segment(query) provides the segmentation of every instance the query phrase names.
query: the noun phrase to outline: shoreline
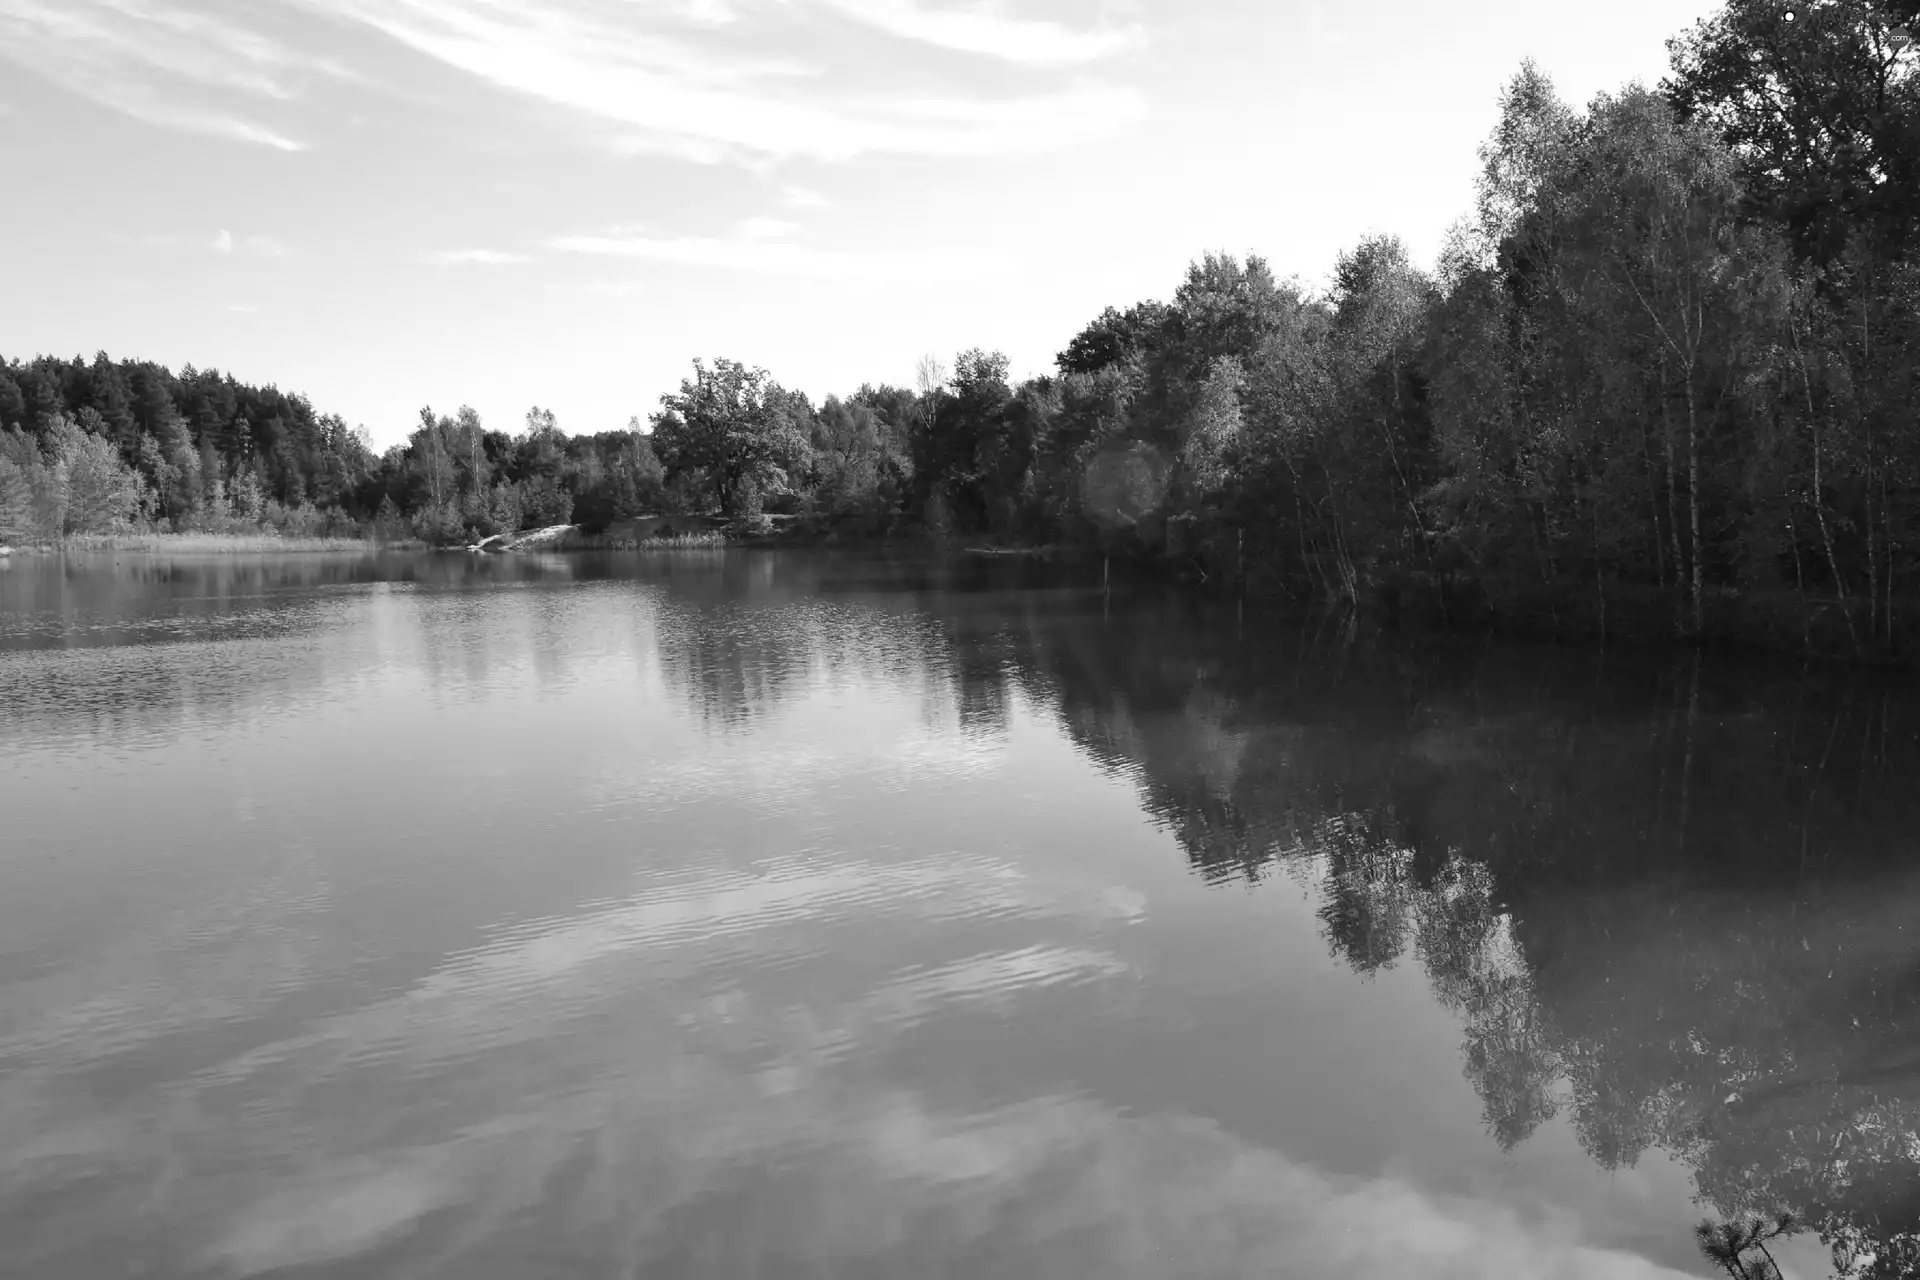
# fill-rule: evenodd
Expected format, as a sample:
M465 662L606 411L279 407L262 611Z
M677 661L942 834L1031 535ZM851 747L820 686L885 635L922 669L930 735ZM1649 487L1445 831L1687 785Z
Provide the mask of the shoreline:
M1216 600L1238 600L1262 610L1308 611L1346 617L1371 632L1414 638L1500 638L1581 650L1715 654L1796 658L1825 667L1904 671L1917 667L1912 648L1861 640L1867 618L1850 616L1838 602L1724 592L1711 602L1704 635L1692 640L1672 634L1672 601L1667 595L1624 586L1611 587L1604 605L1558 597L1495 599L1471 583L1427 581L1403 574L1370 584L1357 602L1328 602L1227 578L1197 578L1180 564L1141 559L1137 553L1108 556L1113 588L1149 583ZM514 555L622 551L761 550L898 552L974 566L1058 566L1099 564L1100 549L1076 544L971 542L910 527L879 530L837 528L801 517L776 517L773 526L751 533L729 532L712 517L661 516L621 520L592 535L571 524L495 536L470 545L433 546L420 539L290 537L261 533L136 533L74 536L57 542L0 544L0 567L12 561L66 556L139 555L237 556L293 554L405 554ZM1895 641L1912 641L1911 627L1895 629Z
M386 551L418 552L432 549L419 539L384 541L369 538L282 536L269 534L131 533L75 535L58 541L0 545L0 558L23 558L133 554L203 554L228 555L345 552L368 553Z

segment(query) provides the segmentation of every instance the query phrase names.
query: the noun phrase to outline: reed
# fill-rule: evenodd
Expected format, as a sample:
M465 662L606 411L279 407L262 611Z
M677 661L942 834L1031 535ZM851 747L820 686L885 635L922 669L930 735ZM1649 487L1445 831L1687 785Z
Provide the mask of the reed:
M549 541L529 546L528 550L655 550L700 549L724 547L730 544L729 536L719 531L701 531L662 536L637 537L631 534L585 534L575 530Z
M109 534L76 534L65 538L60 545L68 553L258 554L263 553L354 552L418 549L425 544L413 539L382 543L369 538L328 536L285 536L268 532L213 533L209 532L145 532Z

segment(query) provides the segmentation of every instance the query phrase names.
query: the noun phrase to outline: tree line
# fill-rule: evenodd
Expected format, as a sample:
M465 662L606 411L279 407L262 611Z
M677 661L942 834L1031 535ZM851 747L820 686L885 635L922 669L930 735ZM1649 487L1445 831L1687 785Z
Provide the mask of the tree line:
M1503 88L1498 124L1481 149L1476 207L1456 224L1434 269L1418 268L1396 237L1369 237L1340 255L1327 289L1276 279L1263 259L1210 253L1192 264L1171 297L1105 310L1063 348L1052 373L1012 382L1005 356L978 348L921 368L913 386L867 385L818 405L736 360L701 361L643 428L570 438L537 409L517 435L485 430L471 410L423 419L406 444L383 453L301 399L190 369L45 359L0 369L1 511L50 519L67 485L66 525L141 517L190 528L232 519L377 525L442 543L551 521L598 525L647 510L715 511L736 522L783 510L875 534L897 529L1105 547L1172 570L1257 590L1620 630L1821 636L1859 651L1895 649L1910 630L1920 438L1911 428L1920 346L1916 218L1920 216L1920 87L1909 30L1920 0L1832 0L1791 9L1769 0L1734 0L1670 42L1671 72L1655 89L1635 84L1575 109L1530 62ZM1103 459L1141 459L1123 486L1151 491L1118 521ZM112 460L81 439L107 440L130 477L85 482Z
M266 527L290 534L413 537L441 545L519 528L575 522L603 525L620 514L684 501L685 484L670 493L645 436L635 429L577 437L563 433L550 410L533 409L518 434L485 429L470 407L448 416L424 409L407 442L377 454L364 428L349 428L340 416L318 413L305 398L189 366L176 373L150 362L116 361L102 353L93 358L0 361L0 541L25 541L143 526L173 531L228 531Z

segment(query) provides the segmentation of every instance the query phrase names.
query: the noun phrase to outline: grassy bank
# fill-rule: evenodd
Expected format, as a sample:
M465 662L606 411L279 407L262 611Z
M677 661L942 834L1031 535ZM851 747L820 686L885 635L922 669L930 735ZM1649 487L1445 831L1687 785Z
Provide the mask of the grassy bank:
M625 532L604 531L596 534L587 534L576 528L551 540L528 545L527 550L663 550L725 547L736 541L720 531L691 532L659 536Z
M365 537L286 536L263 532L229 533L148 533L74 535L42 549L81 553L254 554L266 553L359 552L420 549L426 544L414 539L382 543Z

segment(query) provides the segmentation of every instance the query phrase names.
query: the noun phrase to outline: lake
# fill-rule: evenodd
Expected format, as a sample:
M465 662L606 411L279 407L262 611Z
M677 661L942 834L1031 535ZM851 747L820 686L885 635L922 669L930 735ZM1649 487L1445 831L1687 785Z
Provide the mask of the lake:
M1797 668L1345 634L1341 628L1039 569L739 550L537 557L26 558L0 568L0 1275L62 1277L1102 1277L1651 1277L1712 1274L1689 1234L1703 1214L1791 1207L1890 1274L1920 1221L1920 715L1909 684ZM1826 1276L1829 1249L1811 1233L1774 1247L1791 1276Z

